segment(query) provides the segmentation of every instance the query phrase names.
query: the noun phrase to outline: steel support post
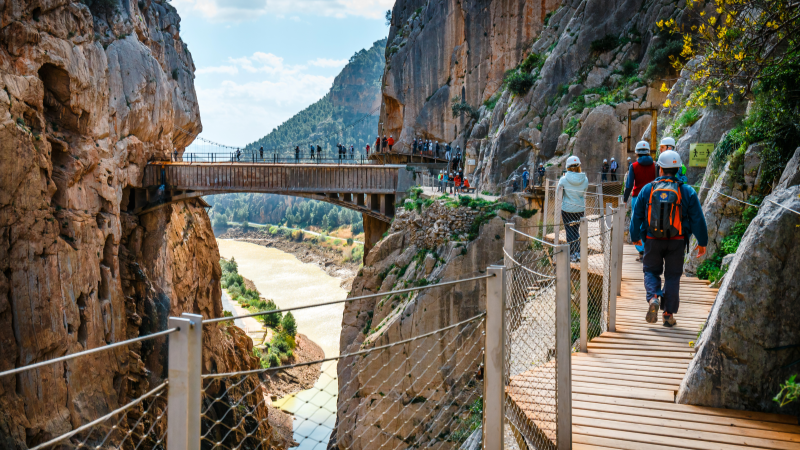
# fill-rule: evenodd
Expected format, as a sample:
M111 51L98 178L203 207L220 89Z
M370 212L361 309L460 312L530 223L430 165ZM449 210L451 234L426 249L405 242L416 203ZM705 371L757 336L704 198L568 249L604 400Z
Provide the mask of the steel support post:
M620 265L621 259L620 251L622 247L618 245L619 237L619 222L618 217L622 208L612 209L613 213L611 236L612 234L611 247L611 265L609 269L610 282L609 305L609 319L608 330L612 332L616 332L616 301L619 290L620 279L617 277L618 271L618 265Z
M618 229L619 237L618 241L619 251L619 261L617 271L618 286L617 294L621 296L621 284L624 255L625 225L625 220L627 212L626 206L623 202L623 198L621 195L618 200L618 222L619 226Z
M501 266L489 266L488 271L493 277L487 279L486 317L485 330L484 393L484 407L482 449L487 450L504 450L504 442L505 354L505 330L506 268Z
M588 336L588 262L589 258L588 239L588 218L582 217L580 224L580 352L587 352Z
M562 201L563 187L559 186L556 186L555 198L554 213L554 219L553 224L554 234L553 245L560 245L560 231L561 217Z
M556 444L557 450L570 450L572 443L571 439L572 435L571 428L572 415L571 394L571 328L570 317L571 300L569 244L556 246L555 256L556 272L556 398L557 421Z
M545 178L544 183L545 188L544 193L544 207L542 215L542 232L541 236L543 240L547 234L547 222L549 211L549 203L550 205L549 194L550 183L549 179Z
M513 267L512 259L514 254L514 250L515 234L513 230L514 224L512 223L506 223L505 226L504 253L504 257L505 267L509 268Z
M168 361L168 377L169 381L168 398L168 422L167 445L170 450L200 450L201 372L202 330L202 316L184 313L180 318L170 317L168 327L173 328L180 328L178 332L172 333L169 338Z

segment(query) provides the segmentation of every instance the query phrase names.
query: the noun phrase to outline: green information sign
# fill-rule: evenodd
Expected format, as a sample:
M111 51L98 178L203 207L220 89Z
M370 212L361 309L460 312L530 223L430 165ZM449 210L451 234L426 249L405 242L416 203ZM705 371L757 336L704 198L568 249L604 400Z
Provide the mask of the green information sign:
M714 143L696 143L694 144L690 144L690 150L689 167L706 167L710 156L714 149Z

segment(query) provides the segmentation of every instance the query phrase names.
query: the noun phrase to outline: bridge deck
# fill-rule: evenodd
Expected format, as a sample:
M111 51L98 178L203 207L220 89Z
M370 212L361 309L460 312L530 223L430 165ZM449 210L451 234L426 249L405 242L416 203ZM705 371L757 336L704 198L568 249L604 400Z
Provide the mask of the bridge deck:
M604 333L588 343L588 353L574 353L572 359L573 450L596 450L615 449L638 450L695 449L800 449L800 429L797 418L792 416L675 404L675 396L695 351L688 342L696 340L700 327L704 324L717 293L703 281L691 278L682 278L680 311L676 316L679 325L671 329L663 327L661 323L649 324L645 322L646 305L641 264L635 261L636 252L633 246L625 246L621 295L617 300L617 331ZM536 383L537 374L554 369L545 366L512 378L509 393L521 410L525 411L525 399L513 394L515 384ZM548 436L555 427L544 418L529 414L527 418ZM551 375L538 378L552 379Z

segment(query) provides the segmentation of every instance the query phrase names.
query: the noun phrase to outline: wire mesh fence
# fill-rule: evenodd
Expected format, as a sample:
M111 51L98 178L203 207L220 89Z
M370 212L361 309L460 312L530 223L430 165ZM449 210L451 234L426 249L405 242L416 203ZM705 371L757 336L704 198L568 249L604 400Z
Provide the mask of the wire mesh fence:
M556 278L554 252L556 247L513 231L511 246L507 242L506 261L506 333L505 354L506 392L505 417L515 431L514 436L518 441L522 440L528 448L545 449L555 448L557 428L556 325Z
M299 448L316 449L334 448L341 449L459 448L473 433L480 433L483 406L482 364L484 356L484 313L472 318L438 330L401 341L380 346L368 345L360 351L311 363L320 366L320 377L314 387L291 397L282 407L295 413L292 426L295 439L302 442ZM270 421L268 373L279 373L292 365L230 374L204 375L202 447L208 449L246 449L271 448L270 427L262 426Z
M35 446L29 450L55 449L59 450L92 449L165 450L167 433L167 405L168 383L164 382L147 393L95 420L78 427L71 431L51 440Z

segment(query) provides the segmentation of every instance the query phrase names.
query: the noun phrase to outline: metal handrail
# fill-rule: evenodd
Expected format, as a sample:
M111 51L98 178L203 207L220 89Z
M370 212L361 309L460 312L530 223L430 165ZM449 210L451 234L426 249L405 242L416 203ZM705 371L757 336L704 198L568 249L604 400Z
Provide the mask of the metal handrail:
M203 324L222 322L236 319L252 317L270 314L281 313L322 306L325 306L372 298L376 298L405 293L438 287L453 285L465 282L479 280L493 277L496 275L490 274L464 279L450 281L431 285L421 286L394 291L349 298L334 301L283 309L275 310L262 311L245 315L223 317L204 320Z
M68 355L37 363L9 370L4 372L0 372L0 377L11 375L33 369L60 362L67 361L78 357L113 349L126 345L151 339L158 337L167 335L180 330L179 328L173 328L167 330L113 344Z

